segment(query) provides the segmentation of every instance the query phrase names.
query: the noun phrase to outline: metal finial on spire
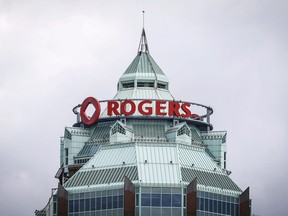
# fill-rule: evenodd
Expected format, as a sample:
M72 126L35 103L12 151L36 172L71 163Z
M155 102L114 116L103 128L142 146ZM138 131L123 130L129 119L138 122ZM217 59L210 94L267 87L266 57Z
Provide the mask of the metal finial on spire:
M145 11L143 9L142 14L143 12L143 28L144 30L145 18Z

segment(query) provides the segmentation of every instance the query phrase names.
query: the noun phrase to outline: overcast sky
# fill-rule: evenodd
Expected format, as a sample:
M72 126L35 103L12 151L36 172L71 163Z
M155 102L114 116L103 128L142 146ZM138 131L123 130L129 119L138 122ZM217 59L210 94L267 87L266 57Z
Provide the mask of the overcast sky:
M250 186L254 214L264 216L286 216L288 200L288 161L287 157L288 133L288 11L288 0L240 0L141 1L57 0L37 1L0 0L0 147L0 166L1 170L0 187L0 216L32 216L35 209L42 209L48 201L53 187L57 187L57 181L54 176L59 167L59 141L65 126L70 126L77 120L71 109L90 95L100 99L112 99L116 93L116 86L119 78L136 55L142 27L142 10L146 10L145 27L151 55L170 79L170 92L178 99L205 104L214 108L214 113L211 118L215 130L228 130L228 169L232 171L231 178L244 190Z

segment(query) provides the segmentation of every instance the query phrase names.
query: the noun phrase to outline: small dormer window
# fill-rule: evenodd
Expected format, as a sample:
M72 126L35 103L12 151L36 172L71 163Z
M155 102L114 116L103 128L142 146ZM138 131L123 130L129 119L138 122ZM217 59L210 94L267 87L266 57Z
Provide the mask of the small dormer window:
M167 85L162 83L157 83L157 88L166 89L167 89Z
M126 135L126 130L118 123L116 123L113 127L111 131L111 133L112 135L116 133L120 133L124 135Z
M133 88L134 86L134 81L132 82L122 83L123 88Z
M191 133L187 125L183 125L177 132L177 136L180 136L185 134L190 137L191 135Z
M137 82L137 87L154 87L154 82Z

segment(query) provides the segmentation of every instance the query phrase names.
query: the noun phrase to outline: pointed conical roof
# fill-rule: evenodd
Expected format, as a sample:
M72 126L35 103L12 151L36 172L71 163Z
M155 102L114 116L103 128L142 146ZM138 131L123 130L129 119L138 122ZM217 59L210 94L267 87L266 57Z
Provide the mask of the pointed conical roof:
M115 98L139 98L162 99L167 99L169 100L174 98L169 91L169 83L168 79L161 69L157 64L152 57L149 52L146 34L143 27L138 50L137 55L121 77L120 78L118 84L118 92Z

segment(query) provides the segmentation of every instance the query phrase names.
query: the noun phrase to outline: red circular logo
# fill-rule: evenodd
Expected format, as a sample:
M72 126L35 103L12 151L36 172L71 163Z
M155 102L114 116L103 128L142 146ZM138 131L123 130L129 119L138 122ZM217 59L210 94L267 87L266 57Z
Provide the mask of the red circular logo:
M101 111L101 109L100 102L96 99L92 97L88 97L83 101L80 109L80 113L81 119L84 124L91 125L98 121ZM87 108L91 103L94 107L95 109L95 111L91 117L90 117L86 114L86 110Z

